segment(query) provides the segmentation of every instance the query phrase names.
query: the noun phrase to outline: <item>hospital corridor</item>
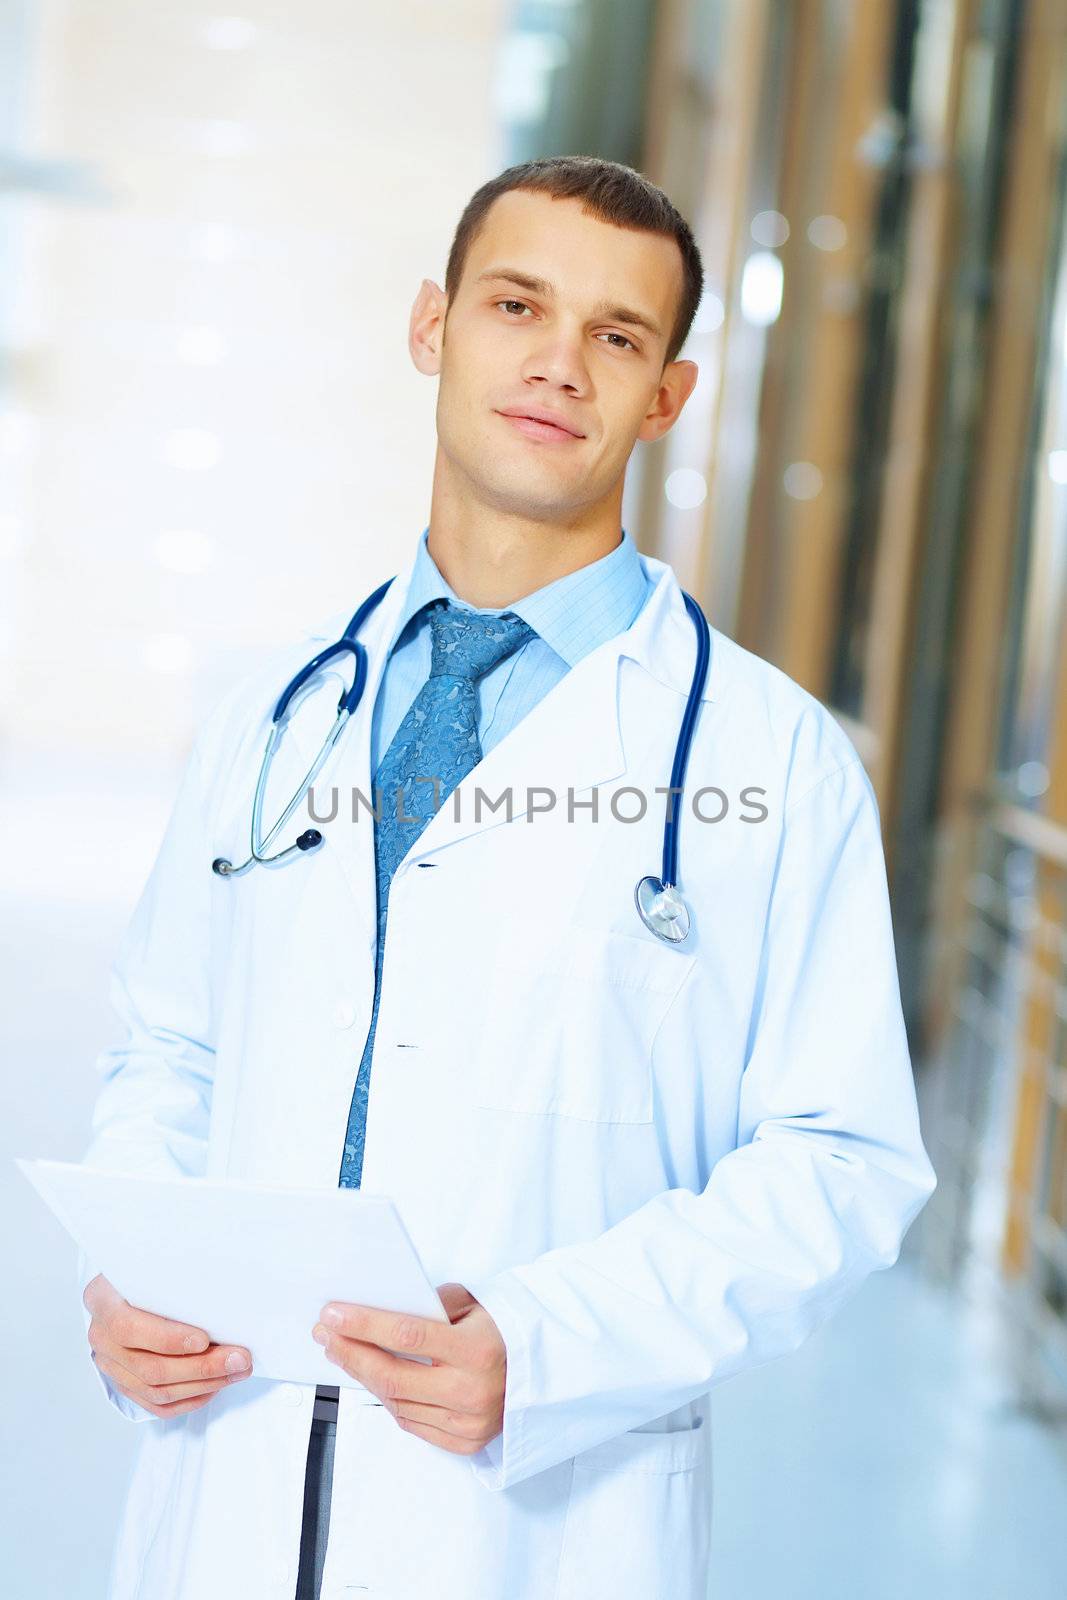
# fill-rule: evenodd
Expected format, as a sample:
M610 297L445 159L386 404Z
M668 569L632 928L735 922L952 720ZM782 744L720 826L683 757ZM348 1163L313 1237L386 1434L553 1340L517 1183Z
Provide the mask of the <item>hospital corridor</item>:
M416 557L410 597L423 582L432 623L423 636L393 590L366 637L390 638L401 675L337 746L391 772L404 757L403 718L462 700L469 760L446 748L454 781L480 758L496 773L523 736L572 753L582 773L623 772L629 705L557 737L536 702L560 706L623 631L621 685L644 663L640 602L677 608L667 630L687 670L694 649L679 587L712 629L710 677L669 700L675 655L649 674L647 737L666 786L680 729L729 713L730 682L769 683L767 705L803 704L797 732L750 717L736 784L766 785L771 747L806 760L807 729L826 741L786 812L841 780L842 868L822 899L816 866L792 862L787 843L779 877L812 892L813 920L797 935L793 1013L819 1044L809 1080L792 1061L741 1063L741 1155L754 1103L794 1163L810 1214L789 1209L784 1188L737 1190L750 1212L715 1226L687 1191L684 1150L733 1107L726 1031L702 1030L699 982L744 1040L772 1039L775 995L742 1013L731 966L703 973L709 929L729 956L748 948L746 886L779 869L752 828L752 856L701 854L705 831L681 824L681 863L659 862L663 788L632 838L655 894L635 891L629 841L600 946L582 944L602 853L582 853L561 820L550 868L505 855L522 819L434 852L424 839L418 865L464 862L463 921L441 937L448 871L406 871L392 842L392 916L400 953L365 992L345 964L375 919L329 887L316 922L290 885L308 861L228 885L257 911L240 937L242 1026L258 1041L211 1104L217 1054L183 1025L144 1015L141 1053L127 1052L121 1145L153 1124L151 1050L170 1050L186 1074L163 1158L177 1171L208 1116L224 1117L235 1174L263 1178L271 1136L292 1146L279 1185L313 1172L314 1116L289 1083L269 1075L289 1055L332 1108L328 1140L361 1162L360 1051L374 1048L378 1122L366 1139L371 1183L389 1194L395 1155L399 1216L440 1270L433 1205L410 1176L455 1107L439 1081L413 1094L430 1013L460 1039L449 1068L523 1186L507 1369L535 1398L479 1467L498 1526L525 1539L536 1518L560 1515L564 1553L533 1564L506 1600L604 1597L605 1545L579 1549L612 1487L648 1463L665 1530L643 1600L1060 1600L1067 1594L1067 9L1060 0L5 0L0 4L0 1068L6 1418L0 1484L0 1592L5 1600L219 1600L194 1578L196 1520L224 1476L276 1600L308 1600L308 1558L276 1514L304 1462L256 1459L246 1484L202 1454L211 1408L158 1421L121 1409L93 1365L72 1236L15 1161L82 1163L100 1094L123 1056L118 1015L160 998L150 954L197 1017L185 975L209 965L196 935L213 858L257 856L249 825L264 731L241 722L237 686L268 677L271 703L340 618ZM677 362L696 364L677 421L644 429L626 460L616 547L598 585L573 572L502 642L499 617L462 616L422 534L451 499L440 456L456 453L470 406L449 410L428 352L457 220L480 184L526 163L598 158L661 189L691 229L704 269ZM695 1359L697 1312L654 1367L673 1441L641 1438L619 1349L647 1362L653 1316L704 1311L699 1267L665 1271L661 1231L629 1238L647 1276L633 1280L633 1341L613 1339L585 1413L552 1361L594 1362L605 1324L577 1299L592 1282L612 1309L614 1255L582 1257L584 1212L558 1225L572 1271L551 1301L558 1190L602 1153L619 1252L651 1152L662 1154L679 1209L662 1226L697 1235L699 1217L724 1258L723 1373L710 1387L710 1461L696 1530L680 1531L684 1405L700 1403L670 1366ZM588 345L541 280L507 259L484 276L544 320L493 334L494 361L526 338L542 406L567 429L495 402L486 472L534 458L548 480L643 357L640 310L600 299ZM334 1495L320 1600L453 1600L456 1580L436 1571L413 1510L393 1567L359 1575L366 1505ZM240 824L204 823L203 880L181 897L193 789L225 723L219 789L239 774ZM582 292L597 256L571 248L593 222L573 199L528 188ZM531 896L529 948L556 909L541 986L522 989L505 949L513 896ZM523 1089L491 1079L489 1045L565 1040ZM345 1455L346 1403L321 1370L292 1411L336 1416L338 1483L358 1458ZM469 1238L496 1225L460 1140L453 1177ZM651 296L663 291L638 248L656 226L618 222L619 261ZM739 1262L760 1225L796 1312ZM733 747L696 746L695 770L733 792ZM156 862L170 875L170 899L147 900L117 978L119 950ZM611 1464L618 1434L632 1451L579 1501L582 1451ZM830 1160L796 1154L855 1106L872 1122L834 1133ZM485 985L468 1008L458 951L470 929ZM908 1140L911 1089L936 1189ZM326 882L322 836L274 845L307 854ZM536 1290L548 1329L513 1339ZM290 1032L284 1005L317 1007L314 1027ZM298 967L287 952L310 925L322 940ZM411 1146L385 1144L389 1116L410 1119ZM500 1586L473 1576L465 1600L498 1600ZM598 1043L618 1054L616 1075L596 1076ZM702 1080L691 1128L678 1085ZM442 341L464 349L463 299ZM552 999L575 998L569 1044ZM580 1010L589 994L609 993L616 1010Z

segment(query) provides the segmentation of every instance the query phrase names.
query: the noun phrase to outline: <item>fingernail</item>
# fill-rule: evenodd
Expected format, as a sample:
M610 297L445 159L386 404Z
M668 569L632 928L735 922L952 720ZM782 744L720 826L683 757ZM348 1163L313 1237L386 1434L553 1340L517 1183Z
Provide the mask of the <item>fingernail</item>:
M316 1342L323 1346L327 1344L328 1332L321 1324L317 1324L313 1330L313 1337Z
M225 1364L227 1372L235 1374L250 1371L250 1361L238 1351L233 1351L227 1356Z
M201 1334L191 1332L185 1336L183 1343L184 1350L191 1353L204 1351L205 1345L204 1340Z
M323 1321L335 1325L341 1324L342 1319L342 1313L336 1306L329 1306L324 1309L322 1316Z

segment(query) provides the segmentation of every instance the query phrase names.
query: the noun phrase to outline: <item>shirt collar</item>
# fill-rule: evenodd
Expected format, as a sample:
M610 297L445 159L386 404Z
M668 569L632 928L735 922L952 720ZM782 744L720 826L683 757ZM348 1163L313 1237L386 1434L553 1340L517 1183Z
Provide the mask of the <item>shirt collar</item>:
M419 538L410 584L389 645L390 653L410 621L430 602L444 598L458 607L487 615L500 615L504 610L520 617L572 668L587 652L631 626L646 597L648 584L637 548L629 532L623 528L620 543L598 560L562 577L504 607L472 607L456 595L428 551L428 526Z

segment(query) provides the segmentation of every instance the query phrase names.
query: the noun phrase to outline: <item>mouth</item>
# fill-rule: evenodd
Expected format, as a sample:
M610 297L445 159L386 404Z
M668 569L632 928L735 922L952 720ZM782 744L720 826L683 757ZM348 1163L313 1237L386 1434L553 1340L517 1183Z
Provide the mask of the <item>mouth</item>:
M545 442L554 443L579 442L584 436L569 431L565 428L535 417L498 412L505 422L511 425L526 437Z

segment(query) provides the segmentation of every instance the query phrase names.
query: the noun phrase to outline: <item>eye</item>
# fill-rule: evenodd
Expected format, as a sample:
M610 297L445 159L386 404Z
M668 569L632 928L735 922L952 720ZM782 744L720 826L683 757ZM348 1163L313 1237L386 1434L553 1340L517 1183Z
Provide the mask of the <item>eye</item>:
M599 339L621 340L623 346L627 347L637 353L637 346L627 337L615 331L610 331L606 334L595 336ZM493 303L495 307L518 307L522 311L529 311L530 307L526 303L516 299L505 299ZM522 320L512 316L511 320ZM617 344L614 348L621 348Z
M616 332L610 332L604 336L598 335L597 338L606 337L610 339L622 339L625 345L629 346L629 348L636 351L636 345L626 337Z

